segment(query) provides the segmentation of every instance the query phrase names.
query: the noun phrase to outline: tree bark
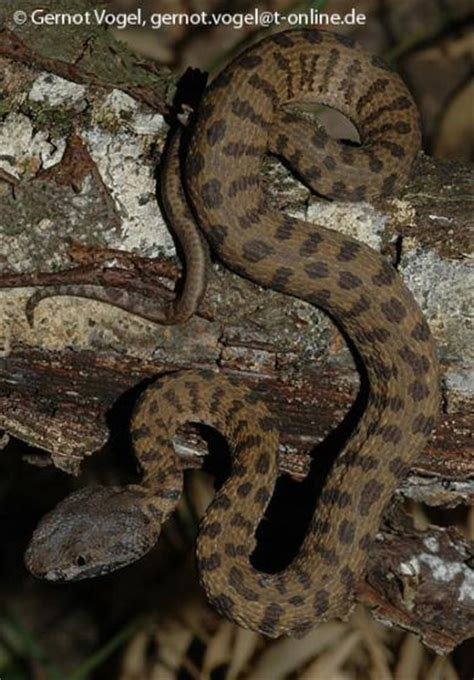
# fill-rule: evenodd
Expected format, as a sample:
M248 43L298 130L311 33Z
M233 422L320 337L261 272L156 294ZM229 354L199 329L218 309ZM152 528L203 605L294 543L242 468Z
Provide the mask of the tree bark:
M128 414L147 381L161 373L194 367L221 368L255 389L279 419L281 430L280 465L282 473L301 481L306 477L311 461L341 442L353 426L358 410L358 373L341 334L323 313L303 302L263 289L214 264L208 291L197 316L183 326L160 327L101 303L61 297L41 302L31 328L25 318L25 303L35 286L71 281L108 283L167 300L179 273L171 239L156 204L154 171L167 129L161 116L168 111L173 82L169 74L150 63L137 59L99 30L87 47L79 41L74 49L85 51L79 60L71 45L57 47L54 57L47 39L4 24L0 34L0 68L4 73L3 125L0 131L0 230L5 247L1 257L0 293L2 352L0 363L0 424L5 432L43 451L29 454L31 462L54 465L70 474L78 474L82 460L102 448L108 439L107 414L112 427ZM453 529L416 530L398 509L401 498L446 507L473 503L474 465L470 437L473 383L466 313L473 287L469 284L467 220L472 211L469 167L421 157L403 195L376 205L330 203L310 195L275 161L269 159L264 168L266 188L281 209L353 235L381 250L397 267L420 304L437 339L443 374L443 408L436 433L388 508L366 577L359 586L359 598L373 607L377 618L414 630L433 648L445 652L473 633L472 546ZM188 427L176 445L184 467L200 467L208 446L195 430ZM116 71L95 67L113 52ZM442 566L452 575L447 584L439 574ZM461 613L452 615L453 600Z

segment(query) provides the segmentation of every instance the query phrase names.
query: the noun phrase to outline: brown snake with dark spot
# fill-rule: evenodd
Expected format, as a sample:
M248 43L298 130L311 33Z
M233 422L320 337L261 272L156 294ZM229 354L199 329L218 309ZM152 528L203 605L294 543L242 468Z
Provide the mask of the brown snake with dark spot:
M348 38L316 30L279 33L248 49L223 71L207 89L192 133L183 174L187 192L182 188L177 151L181 135L176 133L169 146L163 180L166 206L186 250L187 278L183 296L174 307L160 314L151 303L120 291L90 287L67 286L39 292L30 304L30 311L41 298L54 293L98 298L160 322L183 321L193 312L203 291L206 254L193 214L211 247L228 267L251 280L325 308L339 323L357 347L369 379L369 399L364 415L330 472L302 546L289 567L272 575L255 570L249 559L255 546L255 532L272 495L277 475L278 434L273 419L249 392L218 373L187 371L165 377L146 389L133 417L132 436L144 477L137 486L85 488L69 497L41 521L27 552L26 562L33 574L56 581L89 577L116 569L140 557L156 543L162 524L175 508L183 484L171 440L180 423L199 420L216 427L228 438L233 454L231 473L206 512L196 544L200 579L210 601L219 611L241 625L273 637L285 634L300 636L322 620L348 614L355 584L363 572L369 546L379 527L382 511L402 478L424 446L434 426L439 404L438 368L433 341L421 311L395 271L376 251L342 234L280 214L270 206L262 190L259 172L263 156L269 151L283 157L311 187L324 194L355 200L388 194L404 184L420 145L417 110L400 78ZM356 124L362 141L359 147L339 143L281 108L291 102L324 104L342 112Z

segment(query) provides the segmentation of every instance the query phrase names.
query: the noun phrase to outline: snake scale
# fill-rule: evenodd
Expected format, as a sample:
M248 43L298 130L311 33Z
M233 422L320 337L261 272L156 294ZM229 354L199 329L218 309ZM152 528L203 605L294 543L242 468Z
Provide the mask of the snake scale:
M434 343L420 309L394 269L378 252L347 236L275 211L263 190L260 170L263 157L268 151L282 157L311 188L327 196L355 200L388 195L404 183L421 144L416 106L399 77L349 38L318 30L295 30L274 35L247 49L216 77L204 94L182 166L177 157L183 134L178 131L170 141L162 174L165 206L186 252L187 279L181 299L163 312L157 312L155 303L120 291L90 286L65 286L37 293L30 305L31 310L45 295L70 294L98 298L155 320L170 323L189 318L205 288L206 249L201 233L219 259L234 271L262 285L302 299L329 311L352 340L368 374L369 394L366 410L329 474L302 545L293 561L279 573L262 573L249 560L255 545L255 531L271 498L277 476L278 432L275 421L254 395L225 375L209 371L184 371L164 377L146 389L134 413L131 432L143 476L140 484L118 487L90 487L70 495L42 520L26 553L26 564L35 575L54 580L69 580L93 576L116 569L140 557L156 543L162 525L175 507L182 491L182 478L171 441L178 427L186 421L202 422L217 428L227 437L233 454L230 474L204 515L197 541L197 561L201 582L211 603L223 614L243 626L273 637L285 634L300 636L325 619L347 615L384 507L425 444L435 424L439 403L439 378ZM328 105L353 120L361 136L359 147L337 141L284 108L291 103Z

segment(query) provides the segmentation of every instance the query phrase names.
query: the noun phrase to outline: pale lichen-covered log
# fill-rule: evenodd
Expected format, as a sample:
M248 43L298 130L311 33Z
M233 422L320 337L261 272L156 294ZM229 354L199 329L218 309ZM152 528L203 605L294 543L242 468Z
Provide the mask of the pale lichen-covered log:
M0 363L0 424L6 432L44 451L30 456L32 462L49 463L77 475L83 458L99 450L108 439L107 413L113 429L118 397L122 414L129 411L146 381L164 372L199 366L228 370L256 389L279 419L281 430L281 469L297 480L305 477L312 459L321 460L335 449L356 421L359 380L354 361L340 333L323 313L303 302L257 287L214 263L208 292L197 316L182 327L160 327L103 304L70 298L44 300L36 311L33 328L26 323L25 304L35 285L72 281L93 281L125 286L157 298L168 297L177 273L173 242L157 206L155 169L167 130L161 114L167 112L172 82L168 75L135 60L120 46L118 62L125 72L98 71L86 60L104 59L101 34L79 61L69 51L59 59L28 35L5 28L0 33L0 69L3 74L0 135L0 268L0 332L3 347ZM320 200L292 179L277 162L269 160L265 168L266 186L279 208L353 235L383 252L397 267L422 308L437 339L443 374L443 410L435 435L397 496L447 507L473 502L474 466L470 436L474 385L468 319L473 285L468 264L468 220L473 211L469 168L421 157L404 194L378 205L334 203ZM469 548L463 539L434 528L414 536L404 523L394 528L388 523L396 505L390 506L360 598L374 606L378 617L418 631L433 648L447 650L470 634L467 614L454 620L450 613L454 598L472 614L474 590L470 581ZM188 430L176 444L184 466L199 466L208 447L195 431ZM437 563L457 570L449 589L437 581ZM433 591L442 616L435 620L426 614ZM403 565L418 569L416 585L430 583L431 590L420 592ZM395 598L394 583L402 584Z

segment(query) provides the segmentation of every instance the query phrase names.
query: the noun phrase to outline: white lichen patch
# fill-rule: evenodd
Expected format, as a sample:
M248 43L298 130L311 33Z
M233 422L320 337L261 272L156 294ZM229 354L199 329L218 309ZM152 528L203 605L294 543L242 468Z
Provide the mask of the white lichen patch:
M92 123L100 126L105 123L104 127L111 127L112 125L120 129L132 131L137 135L155 135L161 133L164 128L164 121L162 116L144 107L136 100L124 92L115 89L99 102L94 102L92 113Z
M440 216L432 214L429 214L428 217L432 222L434 222L446 224L451 224L455 221L454 220L453 218L449 218L445 216Z
M62 78L56 75L49 73L41 73L34 81L28 96L31 101L44 103L51 107L65 106L69 108L73 106L77 108L76 104L80 104L80 108L85 108L86 104L85 98L86 88L85 86Z
M468 398L474 394L474 371L466 365L457 371L449 371L445 377L445 382L448 390L455 391L461 396Z
M65 141L61 139L50 140L48 133L42 130L35 132L31 121L27 116L17 113L12 113L7 116L0 127L0 168L19 179L26 175L34 175L39 168L47 168L59 162L63 155L65 148Z
M121 233L117 235L117 243L110 242L110 247L118 247L129 252L133 250L145 256L156 256L159 252L169 254L175 253L172 239L157 206L155 193L156 185L151 166L143 159L146 147L132 132L123 130L113 133L97 126L81 133L104 184L115 203L115 208L121 219Z
M353 237L365 243L375 249L380 250L382 243L382 235L387 222L387 216L368 203L363 202L359 203L339 202L327 203L313 200L308 207L306 218L309 222L313 222L341 232Z
M113 209L120 219L121 230L109 229L106 237L108 245L128 251L134 250L145 256L155 256L160 253L174 254L173 242L161 216L156 199L156 181L153 175L153 165L147 157L150 144L165 127L163 117L119 90L115 90L102 97L87 98L87 88L54 75L42 73L33 83L29 95L32 102L81 110L89 106L90 114L76 131L85 143L113 203ZM39 171L61 163L66 146L66 137L53 140L47 130L35 131L33 121L24 114L11 114L4 120L0 130L0 168L18 178L36 175ZM87 177L76 200L88 200ZM100 235L106 236L103 228Z
M156 134L163 130L163 124L164 124L162 116L157 114L138 111L129 122L129 128L139 135L149 135Z
M418 558L422 564L424 563L430 570L433 579L439 582L444 583L452 582L461 575L462 579L459 586L459 601L469 600L474 602L474 572L466 565L460 562L450 562L432 554L422 553Z
M427 549L434 553L440 552L439 551L439 543L436 537L432 536L429 536L423 539L423 543Z
M458 591L458 598L459 602L470 601L474 602L474 571L461 561L455 562L443 559L434 554L432 550L434 543L426 544L429 539L425 539L424 543L432 552L428 553L422 553L410 559L399 564L398 570L401 575L413 577L419 575L424 567L430 571L433 580L443 584L451 583L455 580L459 582ZM432 539L437 543L436 539Z
M399 573L406 576L413 577L418 576L420 572L420 565L416 558L413 558L407 562L401 562L399 565Z
M134 98L120 90L114 89L102 100L102 107L109 110L111 112L115 113L118 118L132 114L138 110L139 106L138 102Z
M472 320L472 310L474 306L474 270L467 260L452 261L440 258L435 251L415 249L404 252L400 265L400 270L404 280L413 294L427 318L441 348L443 353L449 357L452 370L458 362L460 369L467 364L472 363L474 343L474 336ZM472 388L472 377L468 379L466 374L463 379L463 391ZM451 387L456 388L455 384L451 381Z

